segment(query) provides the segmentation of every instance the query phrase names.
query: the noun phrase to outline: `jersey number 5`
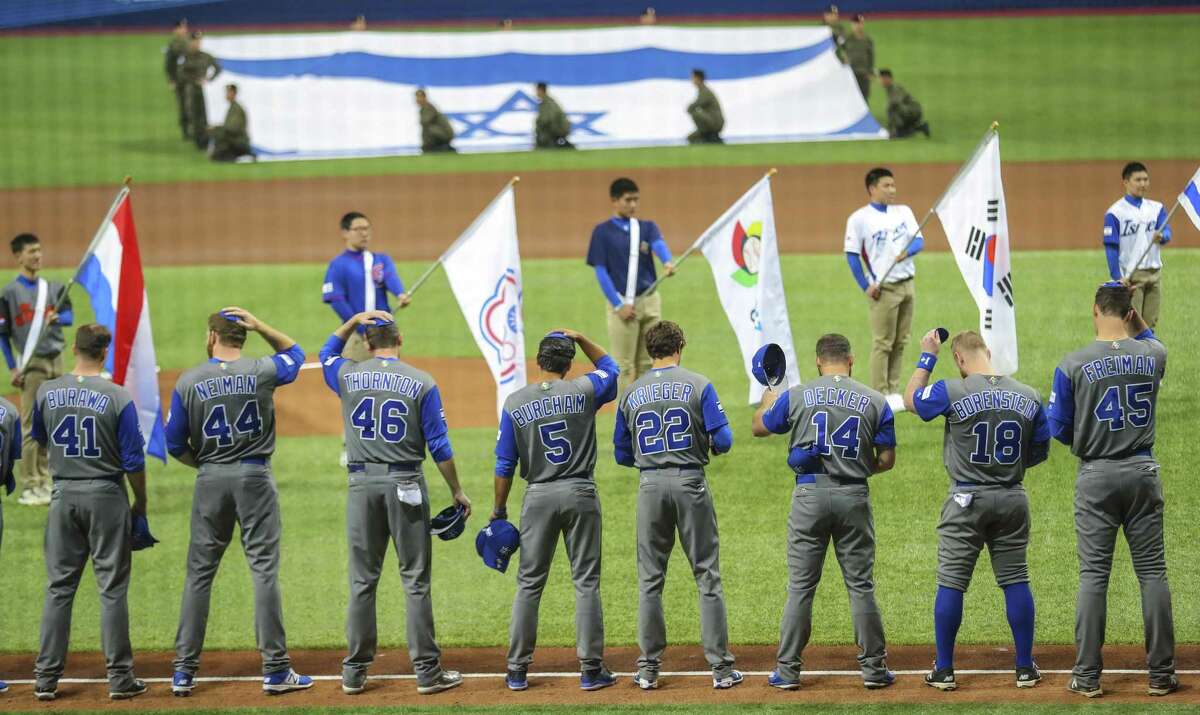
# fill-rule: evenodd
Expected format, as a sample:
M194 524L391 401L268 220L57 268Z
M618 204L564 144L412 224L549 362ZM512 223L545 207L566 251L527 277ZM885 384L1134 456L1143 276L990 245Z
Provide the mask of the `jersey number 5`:
M352 411L350 419L352 424L358 432L359 438L363 440L374 440L379 436L387 443L397 443L403 440L407 433L407 424L405 418L409 412L407 404L400 400L391 399L380 401L378 412L375 411L376 401L374 397L369 396L361 399Z
M231 428L227 418L226 406L221 404L214 405L209 411L203 423L203 433L206 439L215 439L219 447L227 447L233 444L233 434L235 430L240 435L248 435L255 438L262 432L262 422L259 406L256 400L250 400L244 404Z
M544 451L545 458L552 464L559 465L566 463L571 457L573 450L571 444L564 434L567 430L566 421L558 421L540 425L539 432Z
M101 451L96 443L95 416L78 417L70 414L63 417L53 431L51 437L53 444L58 447L62 448L65 456L72 457L101 458Z

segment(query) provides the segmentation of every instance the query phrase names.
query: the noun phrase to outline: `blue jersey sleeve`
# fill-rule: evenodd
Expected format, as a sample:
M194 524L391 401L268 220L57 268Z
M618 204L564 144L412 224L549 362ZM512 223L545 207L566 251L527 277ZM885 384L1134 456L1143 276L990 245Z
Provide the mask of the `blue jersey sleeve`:
M187 411L178 392L172 390L172 401L165 431L165 435L168 451L173 456L177 457L189 449L190 426Z
M443 405L438 387L435 385L428 390L423 397L420 404L422 427L428 449L435 461L441 463L454 457L448 436L448 432Z
M595 406L597 410L617 397L617 384L619 373L619 367L613 358L606 354L598 360L593 371L586 375L592 383L595 391Z
M711 434L724 426L728 425L728 420L714 387L710 382L702 391L701 400L705 431Z
M10 494L16 489L16 482L13 471L14 464L21 458L22 448L22 426L19 416L14 421L12 433L10 436L9 453L9 463L7 471L3 476L3 481L6 493Z
M619 307L623 301L605 267L597 265L594 270L597 280L605 297L613 307Z
M340 389L338 377L341 366L347 360L340 355L346 343L335 335L331 335L321 349L319 355L324 379L328 387L336 394L340 394Z
M40 409L40 404L35 400L31 415L31 424L29 427L32 438L40 445L44 447L47 443L47 436L45 430L44 421Z
M1030 442L1030 453L1025 462L1027 468L1035 466L1048 458L1050 441L1052 437L1045 410L1039 405L1033 421L1034 432Z
M145 470L144 440L138 422L138 417L136 407L132 401L125 406L118 418L117 436L122 462L122 467L126 473L140 472Z
M336 258L328 265L322 289L322 298L324 302L331 303L338 300L345 301L347 298L344 283L339 266L339 262Z
M909 257L913 257L922 251L924 246L924 241L923 236L917 235L912 241L908 248L907 255Z
M305 358L303 350L297 343L289 348L273 355L272 359L276 367L276 385L282 385L290 384L297 379Z
M896 447L896 440L894 422L894 414L890 406L885 403L880 413L879 421L874 436L873 443L877 446L886 449L891 449Z
M729 425L724 425L718 429L709 433L711 438L711 444L713 452L718 455L727 453L732 449L733 443L733 434Z
M673 260L672 254L664 239L659 234L658 237L651 242L650 246L654 253L663 264Z
M11 371L15 369L16 365L10 342L9 334L0 335L0 349L3 353L4 358L8 368Z
M1161 341L1156 335L1151 328L1148 328L1135 336L1135 340L1143 340L1152 339L1156 341L1161 343Z
M1161 232L1163 245L1171 240L1173 234L1171 228L1167 223L1167 213L1164 206L1164 208L1160 208L1160 212L1156 222L1156 228Z
M1067 445L1072 444L1073 438L1074 405L1073 386L1070 380L1060 368L1056 368L1052 383L1052 387L1046 410L1046 415L1053 438Z
M861 290L865 291L869 286L869 282L865 274L861 258L857 253L846 252L846 257L850 270L856 282L859 286Z
M515 473L518 462L518 453L514 427L510 415L506 411L501 413L500 423L495 451L496 461L494 473L496 477L512 478Z
M631 467L635 466L635 457L633 449L632 437L623 410L618 408L614 431L614 456L617 463L623 466Z
M947 413L950 408L950 403L947 389L944 381L940 380L931 385L927 385L923 390L916 391L913 396L914 407L919 417L924 421L931 421Z
M1110 212L1105 214L1103 222L1103 235L1102 240L1103 244L1108 245L1119 246L1120 232L1121 234L1119 220Z
M1111 244L1104 244L1107 266L1112 280L1121 280L1122 274L1120 264L1120 253L1119 246Z
M790 392L785 390L763 415L762 420L765 427L771 432L777 434L785 434L791 429L790 408Z
M63 327L69 327L73 325L73 310L70 308L63 308L65 309L58 313L58 324Z
M384 284L388 292L398 296L404 292L404 286L394 262L390 256L382 255L378 257L384 262Z

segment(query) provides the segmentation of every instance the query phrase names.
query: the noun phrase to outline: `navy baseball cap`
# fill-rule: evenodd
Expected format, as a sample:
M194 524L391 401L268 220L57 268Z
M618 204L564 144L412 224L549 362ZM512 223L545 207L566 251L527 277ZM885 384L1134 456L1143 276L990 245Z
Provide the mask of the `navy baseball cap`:
M441 511L430 522L430 534L444 540L451 540L458 537L465 529L465 507L460 504L455 504Z
M233 314L227 313L223 311L220 311L220 315L226 320L230 322L238 322L239 318Z
M493 521L479 532L476 539L476 549L486 566L502 572L506 571L511 555L519 549L520 543L519 532L509 521L498 519Z
M760 384L770 387L776 387L784 382L786 369L786 357L781 347L774 343L767 343L758 349L752 360L752 374Z

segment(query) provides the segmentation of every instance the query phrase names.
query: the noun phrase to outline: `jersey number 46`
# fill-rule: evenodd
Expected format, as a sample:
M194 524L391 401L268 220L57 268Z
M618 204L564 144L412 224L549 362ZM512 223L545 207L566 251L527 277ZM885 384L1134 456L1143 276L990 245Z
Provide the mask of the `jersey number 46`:
M392 399L377 401L375 397L368 396L361 399L351 412L350 419L352 425L356 430L360 439L370 441L380 438L387 443L400 443L407 435L407 424L405 418L409 412L408 404L400 400Z

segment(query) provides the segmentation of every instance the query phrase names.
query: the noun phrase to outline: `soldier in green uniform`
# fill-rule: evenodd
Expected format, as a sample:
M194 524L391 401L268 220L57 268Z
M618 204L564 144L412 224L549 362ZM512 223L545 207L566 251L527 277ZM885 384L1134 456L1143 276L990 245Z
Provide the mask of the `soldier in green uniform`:
M226 99L230 103L223 125L209 127L209 132L213 140L211 157L212 161L235 161L240 156L252 154L248 133L246 112L237 100L237 86L229 83L226 87Z
M535 121L535 148L557 148L572 149L576 148L567 140L572 127L569 120L559 104L547 94L547 85L544 81L536 84L536 95L539 102L538 112Z
M690 144L705 143L723 143L720 134L725 122L720 105L715 95L705 82L705 72L700 69L693 69L692 74L692 82L697 88L698 92L696 100L688 106L687 111L695 123L696 131L688 135L687 139Z
M189 139L187 115L185 109L185 99L184 86L176 79L180 63L187 50L188 44L188 27L186 19L179 19L174 26L169 42L164 51L164 70L166 74L169 87L173 90L176 100L179 126L184 139Z
M823 14L823 24L830 28L835 49L836 56L844 63L846 59L843 47L845 39L847 35L844 24L840 19L839 10L837 5L829 5Z
M892 72L886 68L879 71L880 82L887 92L888 104L887 111L888 117L887 122L890 138L903 138L921 131L927 138L931 135L928 123L924 120L921 105L907 90L893 81Z
M207 116L203 85L220 75L221 66L211 55L201 50L202 32L196 31L191 33L188 48L178 69L177 81L184 85L185 108L190 137L199 149L206 150L208 145Z
M449 121L428 99L424 89L417 89L415 93L416 104L420 107L419 116L421 131L422 152L426 153L435 152L456 152L451 142L455 135Z
M864 100L868 100L875 62L873 40L865 34L863 14L856 14L853 19L851 33L845 37L843 42L844 62L849 65L854 74Z

